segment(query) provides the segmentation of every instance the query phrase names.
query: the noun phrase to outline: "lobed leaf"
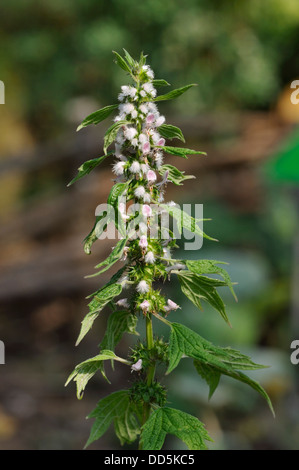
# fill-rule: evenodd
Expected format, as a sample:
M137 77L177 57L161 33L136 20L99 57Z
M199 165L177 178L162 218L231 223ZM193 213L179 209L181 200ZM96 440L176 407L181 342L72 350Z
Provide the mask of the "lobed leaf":
M121 390L113 393L99 401L96 407L88 416L88 418L95 418L95 421L92 427L90 435L85 447L85 448L93 442L101 437L107 430L112 422L113 421L115 426L115 430L122 443L126 442L130 443L134 441L140 432L140 429L135 419L134 421L135 405L130 400L129 390Z
M205 238L213 241L217 241L217 240L205 234L200 228L197 224L198 219L194 218L187 213L183 211L178 207L174 206L170 206L166 204L159 204L164 209L176 220L178 229L180 234L182 233L182 229L184 228L195 234Z
M207 302L217 311L218 311L225 321L229 324L229 321L226 314L225 307L223 301L215 288L215 287L220 286L226 286L227 284L223 281L213 279L186 271L181 271L177 273L181 287L182 291L191 302L200 309L202 309L201 300L205 300Z
M188 270L194 273L199 274L219 274L223 279L226 283L235 299L237 302L237 298L233 288L233 284L227 271L216 265L219 264L228 264L223 262L212 260L189 260L185 262Z
M169 346L169 366L166 373L169 374L178 364L183 356L189 357L195 360L196 368L206 381L209 376L212 368L214 376L207 381L210 386L210 395L213 393L218 383L217 374L223 374L247 384L262 395L266 400L273 414L274 412L271 401L268 395L261 385L244 374L239 370L254 370L267 367L254 363L250 358L231 348L223 348L215 346L190 329L178 323L170 323L171 331Z
M103 350L100 354L85 361L77 365L74 370L70 375L65 385L66 387L72 379L76 382L77 390L77 398L82 399L85 388L90 379L93 377L98 370L101 370L101 366L104 360L116 360L125 363L129 362L115 355L115 353L109 350ZM102 375L106 378L105 374Z
M142 448L144 450L160 450L162 447L167 434L171 434L176 436L186 444L190 450L206 450L207 448L205 441L212 441L203 424L194 416L172 408L165 407L159 408L152 412L151 416L142 428L141 438Z

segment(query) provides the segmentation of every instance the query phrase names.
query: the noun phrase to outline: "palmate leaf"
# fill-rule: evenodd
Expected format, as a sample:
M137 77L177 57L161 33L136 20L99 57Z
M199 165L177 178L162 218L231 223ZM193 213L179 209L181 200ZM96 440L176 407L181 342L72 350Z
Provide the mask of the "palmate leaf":
M124 363L128 365L130 363L124 359L119 357L113 352L109 350L103 350L100 354L85 361L77 365L74 370L70 375L65 385L66 387L72 379L76 383L77 389L77 398L82 399L85 388L90 379L93 377L98 370L101 370L101 366L104 360L116 360L120 362ZM106 378L104 374L104 378Z
M186 260L188 261L183 261L186 265L189 271L198 274L219 274L223 279L226 283L235 299L236 301L237 298L233 288L233 284L227 271L216 265L219 264L228 264L220 261L210 260Z
M207 302L217 311L218 311L225 321L229 324L229 321L226 314L225 307L224 303L217 291L215 287L223 286L227 285L225 281L210 278L190 272L186 271L181 271L177 273L177 274L181 287L182 291L188 299L192 301L195 306L202 310L201 299Z
M162 447L167 434L171 434L176 436L186 444L190 450L203 450L208 449L204 441L212 441L203 424L195 417L181 411L172 408L165 407L159 408L152 412L151 416L142 428L141 441L143 450L160 450Z
M76 344L77 346L92 327L95 320L103 308L117 296L121 293L122 289L121 284L116 283L112 283L107 285L98 291L94 296L93 300L89 304L89 312L82 321L80 333L77 340Z
M87 442L85 448L93 442L101 437L107 430L112 422L114 421L115 431L121 442L121 444L134 442L140 432L140 428L134 415L136 413L135 406L130 400L129 390L121 390L111 394L99 401L96 407L88 416L88 418L95 418L88 441Z
M170 139L176 138L182 141L183 142L185 142L185 139L181 130L177 127L172 125L166 124L161 124L163 125L159 126L159 131L160 135L166 139Z
M103 162L109 155L113 154L113 152L108 152L106 155L89 160L83 163L78 169L78 174L68 183L68 187L75 183L77 181L82 178L88 174L95 168Z
M261 385L244 374L239 370L253 370L265 368L266 366L254 363L250 358L231 348L223 348L215 346L190 329L178 323L170 323L171 331L169 346L169 366L166 373L168 374L175 369L183 356L186 356L194 359L198 371L207 381L211 388L210 394L213 393L218 383L217 374L223 374L247 384L262 395L266 400L273 414L274 412L271 401L266 392ZM211 368L213 371L213 378L207 380L210 376Z
M192 175L186 175L175 167L169 164L165 164L160 167L158 171L159 171L160 175L163 177L166 171L168 172L167 179L169 181L175 184L176 185L182 185L183 181L190 179L194 179L196 177Z
M219 241L205 234L196 223L200 220L194 218L187 213L183 211L177 206L172 206L165 204L158 205L163 209L164 209L176 220L179 233L182 234L183 227L184 228L193 233L200 236L213 241Z
M176 98L180 96L194 86L197 86L197 84L191 84L186 86L173 90L166 94L158 96L152 100L155 102L160 101L170 100Z
M118 104L114 104L105 107L101 109L94 112L85 118L82 122L77 128L77 131L89 125L93 124L95 125L106 119L114 110L118 108Z
M175 147L169 146L156 146L156 148L159 148L169 154L185 158L187 159L188 157L188 155L196 155L198 154L203 155L207 155L206 152L198 151L186 148Z

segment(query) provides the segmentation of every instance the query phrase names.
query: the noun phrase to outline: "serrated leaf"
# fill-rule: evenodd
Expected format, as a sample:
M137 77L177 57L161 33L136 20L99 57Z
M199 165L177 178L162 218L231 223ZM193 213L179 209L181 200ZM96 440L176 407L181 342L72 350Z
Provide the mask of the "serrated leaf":
M130 74L131 74L131 69L127 62L115 51L112 51L115 56L116 62L122 69Z
M152 83L154 87L166 86L170 86L170 85L166 80L162 79L155 79L151 81L153 82Z
M103 147L105 155L107 154L107 150L109 146L113 143L116 137L118 132L121 127L126 125L130 122L125 120L121 120L116 122L106 131L104 138L104 147Z
M95 320L98 316L101 310L112 300L122 292L122 286L116 283L114 284L107 285L100 290L96 293L93 299L89 304L89 313L85 317L82 322L80 333L76 343L77 346L92 327Z
M219 274L223 279L226 283L235 299L236 301L237 298L233 288L233 284L227 271L216 265L219 264L228 264L219 261L211 260L187 260L185 262L188 269L190 271L197 274Z
M205 367L209 366L214 369L215 373L223 374L231 377L237 380L247 384L262 395L266 400L273 414L274 412L271 401L266 392L261 385L244 374L239 370L253 370L265 368L266 366L254 363L249 357L242 354L238 351L228 348L224 348L218 347L203 338L195 332L184 326L178 323L170 323L171 331L169 346L169 366L166 373L168 374L175 369L183 356L189 357L199 362Z
M197 85L195 84L191 84L186 86L173 90L167 94L161 95L153 99L153 101L161 101L170 100L178 97L190 89L192 87Z
M108 396L99 401L96 407L88 416L88 418L95 418L95 421L92 427L90 435L85 447L85 448L93 442L101 437L107 430L112 422L116 420L116 430L120 438L121 442L132 442L133 437L138 435L140 431L136 422L133 421L130 415L134 414L135 410L134 404L130 402L129 390L119 390L121 391L114 392Z
M77 131L92 124L95 125L106 119L114 110L118 108L119 104L112 104L114 105L109 105L88 115L77 128Z
M178 207L174 206L170 206L166 204L159 204L164 209L176 220L178 229L180 234L182 234L182 229L184 228L195 234L205 238L213 241L217 241L217 240L205 234L196 223L200 220L194 218L182 210Z
M89 160L83 163L78 169L78 173L75 178L74 178L68 183L68 187L75 183L77 181L82 178L88 174L95 168L103 162L109 155L113 154L113 152L108 152L106 155Z
M121 239L113 249L111 253L106 259L106 260L102 262L95 266L95 268L100 268L98 267L104 266L101 270L96 273L86 276L84 277L89 278L94 277L99 275L111 268L117 261L119 261L123 254L127 241L127 239Z
M114 184L109 194L108 198L107 203L109 207L113 207L114 210L113 215L113 221L116 228L123 238L126 236L126 226L124 220L120 211L119 210L119 206L118 202L127 189L130 182L130 180L126 181L128 182L122 183L118 183Z
M175 147L171 146L157 146L157 148L160 148L167 153L173 155L188 159L187 158L189 157L186 155L196 155L198 154L203 155L207 155L206 152L198 151L186 148Z
M196 177L192 175L186 175L175 167L169 164L165 164L160 167L158 171L159 171L160 175L163 177L166 171L168 172L167 179L169 181L175 184L176 185L182 185L183 181L190 179L194 179Z
M70 375L65 385L66 387L72 379L76 383L77 389L77 398L80 399L83 397L83 393L87 384L89 381L101 367L102 362L106 360L116 360L125 363L129 362L117 356L116 356L114 352L107 350L103 350L100 354L85 361L77 365L74 370ZM106 378L104 374L102 375Z
M121 339L124 333L128 333L136 335L140 335L136 330L137 320L137 316L132 314L125 310L120 310L112 313L109 317L106 332L102 341L100 344L100 349L107 349L114 350L117 345Z
M177 273L181 287L182 291L191 302L200 309L202 309L201 300L208 302L216 311L218 311L225 321L229 324L229 321L226 314L225 307L223 301L215 288L215 287L220 286L226 286L226 282L218 280L209 278L186 271L181 271Z
M203 424L195 417L181 411L172 408L164 407L153 411L150 417L142 428L141 441L143 450L160 450L163 446L166 435L171 434L176 436L186 444L190 450L203 450L207 449L205 441L212 441Z
M198 361L194 361L194 365L198 373L207 383L209 387L209 399L211 398L219 383L221 375L221 373L213 367L211 366Z

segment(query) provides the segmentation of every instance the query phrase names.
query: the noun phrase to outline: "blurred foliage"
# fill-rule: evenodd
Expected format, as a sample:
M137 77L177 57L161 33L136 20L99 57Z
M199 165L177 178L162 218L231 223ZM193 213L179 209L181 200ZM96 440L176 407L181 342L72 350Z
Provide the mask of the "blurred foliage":
M249 108L253 109L269 107L283 85L296 77L297 47L299 35L299 10L296 0L239 1L235 0L189 0L187 9L185 1L159 0L113 0L109 2L94 0L50 0L14 0L0 5L0 35L2 47L0 62L1 78L7 85L7 100L18 114L28 116L36 137L49 137L50 130L54 135L65 121L66 104L76 97L91 96L101 104L112 102L120 84L125 81L124 74L114 66L111 50L121 51L124 46L133 55L139 56L141 50L150 56L150 62L159 75L175 86L196 81L199 86L183 100L173 103L170 108L186 114L218 109Z

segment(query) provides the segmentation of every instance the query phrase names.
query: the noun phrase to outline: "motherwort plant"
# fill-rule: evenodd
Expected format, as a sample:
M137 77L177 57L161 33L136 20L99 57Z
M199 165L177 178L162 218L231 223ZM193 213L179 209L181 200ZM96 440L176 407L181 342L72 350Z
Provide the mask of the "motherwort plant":
M104 155L83 163L71 184L85 176L107 158L113 159L114 184L108 197L107 205L96 213L95 225L84 241L84 251L89 254L93 243L112 227L116 228L117 239L108 258L97 265L94 277L104 272L119 262L121 266L106 285L90 295L89 311L83 320L77 344L84 338L103 309L107 307L111 310L106 331L102 336L97 355L77 365L67 381L75 380L77 387L77 397L81 398L88 381L99 371L106 381L105 361L110 361L113 369L114 361L118 361L128 368L130 388L114 392L100 400L88 417L95 419L87 445L100 438L112 423L121 444L129 444L138 439L140 450L161 450L167 434L174 434L193 450L207 448L206 442L211 440L203 424L196 417L168 406L167 391L160 380L175 369L182 358L191 358L196 371L209 385L211 397L217 386L222 374L248 384L265 398L273 412L269 397L261 386L241 371L265 367L252 362L250 358L231 348L215 346L196 332L170 319L173 312L181 308L174 299L167 298L163 292L163 285L177 275L182 291L192 303L202 310L202 301L209 303L228 322L225 306L216 288L227 286L235 296L232 282L219 261L178 259L173 256L177 236L186 228L198 237L209 237L200 229L199 221L175 204L163 201L167 183L179 185L191 177L163 160L167 154L185 158L204 153L186 148L166 145L166 141L177 139L186 142L180 128L165 123L165 119L158 111L157 102L177 98L194 85L188 85L157 96L157 88L170 86L164 79L156 79L143 54L138 63L124 50L124 58L114 51L116 62L129 76L134 84L122 85L117 104L107 106L93 113L84 120L78 129L101 122L115 112L114 122L104 135ZM138 339L125 358L118 356L114 350L125 333L136 335L144 322L144 339ZM153 319L170 327L167 341L153 334ZM168 216L177 224L167 224Z

